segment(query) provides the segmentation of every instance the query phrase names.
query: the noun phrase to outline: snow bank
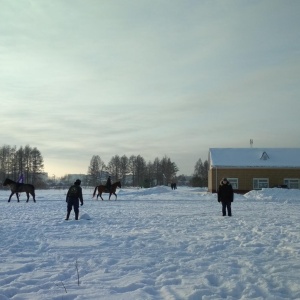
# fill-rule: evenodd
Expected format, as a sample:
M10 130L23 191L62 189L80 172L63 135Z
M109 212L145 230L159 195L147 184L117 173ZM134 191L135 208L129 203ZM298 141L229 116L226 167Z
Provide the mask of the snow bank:
M64 221L66 210L65 191L36 191L37 202L26 203L26 195L21 195L19 203L14 199L8 204L9 191L0 191L1 213L0 299L25 300L96 300L100 299L115 300L163 300L274 299L279 300L300 299L299 275L300 265L300 225L299 221L300 199L299 190L267 189L260 191L253 191L245 195L237 195L232 206L233 217L221 217L221 206L216 200L216 194L208 193L206 189L188 188L179 187L173 191L167 187L158 187L149 189L118 189L118 200L104 201L92 199L92 189L84 189L84 206L80 207L80 219L76 222L72 211L70 221Z
M262 200L267 201L265 200L280 201L299 201L300 199L300 190L296 189L292 189L274 188L265 188L261 190L255 190L251 191L243 196L247 199Z

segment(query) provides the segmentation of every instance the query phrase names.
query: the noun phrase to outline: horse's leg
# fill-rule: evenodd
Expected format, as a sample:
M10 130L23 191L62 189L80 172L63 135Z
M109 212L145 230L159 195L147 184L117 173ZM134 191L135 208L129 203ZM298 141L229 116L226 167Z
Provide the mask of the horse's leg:
M12 192L8 200L9 203L11 200L12 195L13 197L14 192ZM18 201L19 203L19 198Z
M99 195L103 202L104 199L102 197L102 191Z
M34 190L31 194L33 198L33 201L36 202L35 197L35 193Z
M29 194L30 193L26 192L27 197L26 204L29 200Z
M115 196L115 202L117 199L117 194L115 192L113 193Z
M112 193L113 192L109 192L109 200L110 200Z

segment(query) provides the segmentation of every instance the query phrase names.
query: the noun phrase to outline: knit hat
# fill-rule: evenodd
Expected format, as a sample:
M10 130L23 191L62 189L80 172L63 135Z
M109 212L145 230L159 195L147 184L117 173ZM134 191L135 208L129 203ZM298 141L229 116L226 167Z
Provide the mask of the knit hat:
M80 185L81 184L81 180L79 179L78 179L73 183L76 185Z

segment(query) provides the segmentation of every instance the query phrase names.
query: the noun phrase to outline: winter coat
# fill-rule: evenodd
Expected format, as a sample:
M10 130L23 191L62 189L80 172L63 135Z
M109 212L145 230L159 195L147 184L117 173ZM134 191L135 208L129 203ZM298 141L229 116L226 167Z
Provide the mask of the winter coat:
M106 185L107 188L110 188L112 184L111 185L111 180L110 176L107 180Z
M66 198L66 202L72 201L73 202L75 201L79 203L80 200L81 204L83 204L82 188L79 185L75 184L69 188Z
M233 202L234 197L234 193L231 185L228 181L225 185L224 182L221 182L219 186L218 193L218 202L229 203Z

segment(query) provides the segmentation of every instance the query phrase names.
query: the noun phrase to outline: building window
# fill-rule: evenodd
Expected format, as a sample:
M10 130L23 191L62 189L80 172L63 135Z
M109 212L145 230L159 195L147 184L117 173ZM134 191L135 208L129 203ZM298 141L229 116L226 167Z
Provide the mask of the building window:
M269 179L267 178L254 178L253 181L253 189L257 189L268 188L269 186Z
M300 180L296 178L286 178L288 179L284 179L284 184L288 186L288 188L293 189L299 189L300 187Z
M227 178L228 180L231 184L233 189L237 190L238 188L238 178Z

